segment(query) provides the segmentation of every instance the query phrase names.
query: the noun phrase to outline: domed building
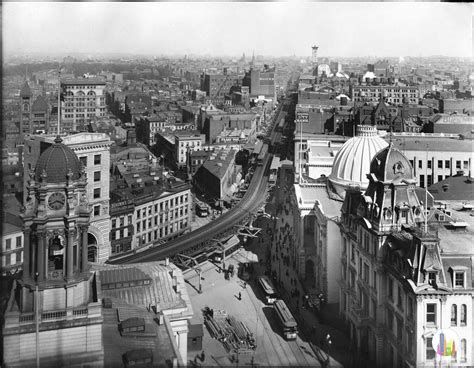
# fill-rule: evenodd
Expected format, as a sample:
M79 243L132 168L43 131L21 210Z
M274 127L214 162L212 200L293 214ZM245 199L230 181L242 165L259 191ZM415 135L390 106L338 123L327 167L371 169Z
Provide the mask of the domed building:
M337 153L335 157L331 173L328 178L330 189L334 191L339 197L344 198L346 189L350 186L358 186L363 190L367 188L369 181L366 176L370 171L370 167L372 159L378 152L385 148L388 144L382 137L378 136L376 127L371 125L357 125L357 135L346 142Z
M62 143L62 139L58 136L54 141L53 145L51 146L42 153L37 162L35 170L35 180L39 182L56 183L61 183L67 180L76 180L80 178L82 165L76 154L68 147Z
M57 137L52 145L40 155L35 170L30 172L27 188L27 196L24 210L21 215L23 222L24 240L23 273L13 284L12 295L18 296L10 298L5 313L5 323L2 330L3 334L4 362L9 366L34 366L35 357L45 365L63 366L68 365L74 366L77 362L86 359L94 366L103 366L102 323L102 315L95 276L90 271L88 259L88 232L91 214L86 192L86 175L80 161L71 148L63 144L61 138ZM35 312L40 316L35 334Z

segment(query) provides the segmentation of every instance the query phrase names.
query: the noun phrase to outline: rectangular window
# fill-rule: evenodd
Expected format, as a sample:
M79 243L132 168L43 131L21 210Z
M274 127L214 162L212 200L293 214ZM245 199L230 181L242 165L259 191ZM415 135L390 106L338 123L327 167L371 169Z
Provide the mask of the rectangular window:
M418 168L421 169L422 169L423 163L422 165L422 160L419 160L418 163Z
M428 337L427 339L426 337L426 360L431 360L435 359L436 352L435 351L432 346L432 337Z
M408 318L412 319L413 317L414 310L413 303L413 299L410 297L408 297L407 300L408 313Z
M430 169L432 168L432 162L433 161L429 160L427 162L427 168Z
M390 301L393 301L393 281L390 277L388 280L388 297Z
M101 156L100 154L98 155L94 155L94 165L100 165L101 163Z
M443 175L438 175L437 180L438 182L443 180Z
M17 252L16 255L16 263L20 263L22 262L21 255L22 257L22 252Z
M403 312L403 291L401 287L399 285L398 290L398 300L397 302L398 308L402 310Z
M101 179L101 173L100 171L96 171L95 173L94 171L94 182L99 182Z
M450 168L450 160L445 160L445 168L448 169Z
M5 250L11 250L11 238L7 238L9 239L6 239L6 246Z
M139 222L136 223L136 228L137 230L135 231L140 232L141 231L140 228L141 223Z
M116 227L116 219L114 219L113 218L111 227L114 228Z
M124 225L124 217L120 217L120 227L123 227Z
M425 182L424 175L420 175L420 179L419 181L420 187L424 188L425 184Z
M142 216L139 215L141 215L141 211L139 210L137 210L136 212L136 216L138 219Z
M442 160L438 160L437 162L438 166L438 168L442 169L443 167L443 161Z
M400 341L402 340L403 330L403 321L402 319L397 317L397 337Z
M5 266L7 266L11 264L11 254L7 254L3 257L5 257Z
M95 199L100 198L100 188L95 188L93 194L93 198Z
M464 288L465 282L464 284L465 273L463 272L455 272L455 288Z
M390 309L388 310L387 311L387 326L390 332L393 332L393 321L394 315L393 317L393 313Z
M456 162L456 169L461 169L461 162L462 161L458 160Z
M436 309L437 305L433 303L428 303L426 306L426 322L430 324L436 324Z
M100 214L100 205L97 205L93 207L93 212L94 216L99 216Z
M128 215L128 225L132 224L132 215Z
M84 167L87 167L87 156L84 156L79 158Z

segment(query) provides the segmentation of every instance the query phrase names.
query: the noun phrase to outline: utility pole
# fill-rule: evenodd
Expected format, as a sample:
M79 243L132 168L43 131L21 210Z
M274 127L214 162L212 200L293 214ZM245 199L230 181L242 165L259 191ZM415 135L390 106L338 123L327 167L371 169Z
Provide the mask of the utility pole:
M38 277L39 275L37 271L35 274L35 323L36 353L36 367L39 368L40 366L39 336L39 303L38 296L39 292L38 287Z

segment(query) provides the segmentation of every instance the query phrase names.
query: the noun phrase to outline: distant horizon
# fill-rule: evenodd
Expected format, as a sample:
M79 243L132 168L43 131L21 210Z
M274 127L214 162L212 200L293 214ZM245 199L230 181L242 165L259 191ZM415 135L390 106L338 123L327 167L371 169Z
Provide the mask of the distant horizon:
M318 44L320 56L345 58L364 57L397 57L409 55L416 57L442 56L459 58L472 57L472 21L473 9L471 4L453 3L339 3L299 2L295 4L282 2L224 3L192 3L170 2L146 3L54 2L3 2L3 56L8 59L14 55L65 55L76 54L104 55L111 54L147 56L172 56L187 55L240 58L243 52L250 59L253 53L267 57L311 57L311 45Z
M90 58L105 58L109 57L120 58L128 57L163 58L191 58L195 57L200 58L227 58L238 59L242 58L242 54L226 55L216 55L192 53L186 54L173 53L151 54L144 53L98 52L94 53L88 52L72 52L64 54L41 52L25 52L5 56L9 58L44 57L59 58L73 57ZM384 60L382 59L407 58L433 58L437 57L444 58L462 59L471 58L470 56L434 54L432 55L359 55L354 56L332 55L318 55L318 59L329 59L333 58L354 59L370 58ZM297 58L302 60L311 59L311 56L305 55L280 55L280 56L260 54L255 53L255 58L271 58L275 59L290 58ZM246 62L252 60L252 54L249 55L245 53Z

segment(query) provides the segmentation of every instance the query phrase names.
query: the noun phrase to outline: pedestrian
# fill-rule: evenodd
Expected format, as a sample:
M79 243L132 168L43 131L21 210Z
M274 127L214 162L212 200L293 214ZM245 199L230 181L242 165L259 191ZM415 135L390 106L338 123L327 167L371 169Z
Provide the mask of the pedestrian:
M238 299L241 300L241 292L239 292L238 295Z

